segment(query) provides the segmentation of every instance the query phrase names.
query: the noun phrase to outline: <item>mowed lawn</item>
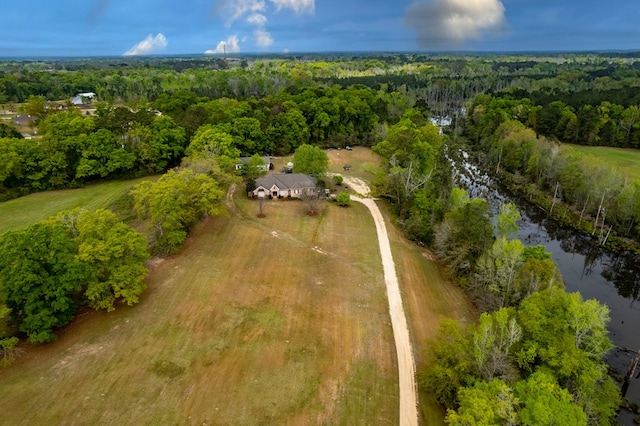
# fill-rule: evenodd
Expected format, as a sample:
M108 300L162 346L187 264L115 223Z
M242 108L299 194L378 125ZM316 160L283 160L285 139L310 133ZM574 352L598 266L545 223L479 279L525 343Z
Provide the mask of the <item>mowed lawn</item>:
M600 147L586 146L571 144L563 144L570 147L580 153L593 156L606 161L613 167L623 174L634 180L640 180L640 150L609 147Z
M91 185L83 188L35 193L26 196L0 203L0 235L8 231L21 229L55 215L59 212L81 207L91 209L106 208L115 202L136 184L144 180L157 179L157 176L123 181L113 181L100 184Z
M373 220L363 206L355 205L348 209L326 204L321 214L312 218L304 214L301 202L273 200L267 205L264 219L255 218L257 205L236 193L239 210L226 218L209 218L200 225L179 255L155 263L147 280L149 287L138 306L120 307L112 313L86 312L60 333L58 342L26 348L15 364L0 371L0 407L4 424L224 424L398 424L397 368L384 285Z
M329 159L328 167L328 171L346 176L353 176L370 182L372 176L370 172L371 168L379 164L380 158L371 152L371 148L355 146L352 150L340 149L342 150L332 149L325 150ZM271 160L274 166L273 173L280 173L283 166L288 162L293 161L293 155L283 157L275 157ZM351 165L351 171L345 171L343 168L345 164Z
M149 287L136 307L120 307L112 313L86 311L60 333L58 341L43 346L25 346L15 365L0 369L0 408L3 412L3 424L286 424L398 424L397 364L374 223L366 207L354 202L349 209L326 203L317 217L306 216L302 202L273 200L265 204L266 219L257 218L258 204L242 195L244 185L239 185L228 218L208 218L198 227L179 254L165 260L155 259L147 282ZM477 316L461 290L447 281L427 250L405 240L386 218L419 368L423 367L425 342L436 335L440 319L448 317L471 321ZM340 167L345 159L351 163L353 176L367 178L367 166L378 161L367 148L356 148L352 151L329 151L331 172ZM443 424L443 414L429 395L420 395L421 424Z

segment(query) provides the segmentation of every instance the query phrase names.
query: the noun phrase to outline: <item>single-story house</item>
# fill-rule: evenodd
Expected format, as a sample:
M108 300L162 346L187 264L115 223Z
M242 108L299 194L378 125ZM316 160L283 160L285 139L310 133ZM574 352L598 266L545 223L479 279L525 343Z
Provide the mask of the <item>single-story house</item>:
M268 156L264 156L260 158L264 161L264 166L259 166L259 169L260 167L262 171L268 171L273 168L273 167L270 161L270 157ZM239 158L240 162L236 163L235 166L235 170L237 171L241 170L246 163L248 163L251 158L252 157L241 157Z
M273 198L286 197L299 198L303 192L310 191L316 191L317 182L316 178L308 175L296 173L287 173L283 174L272 174L256 179L256 189L250 195L259 198Z

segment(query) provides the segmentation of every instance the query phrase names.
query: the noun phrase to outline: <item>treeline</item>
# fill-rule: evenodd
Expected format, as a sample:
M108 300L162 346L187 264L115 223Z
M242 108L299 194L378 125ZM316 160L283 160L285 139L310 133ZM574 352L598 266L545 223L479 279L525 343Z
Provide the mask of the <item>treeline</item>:
M447 422L455 425L476 424L613 424L620 400L618 389L608 374L603 357L612 346L607 336L608 309L594 300L583 301L578 294L567 294L557 267L543 246L525 247L520 240L509 238L517 232L518 209L510 204L502 206L495 221L487 200L469 198L467 192L453 186L450 157L456 156L455 149L419 111L407 110L398 123L389 128L386 139L372 148L383 158L383 167L373 181L375 192L390 201L397 222L409 237L432 246L449 271L466 290L483 313L479 324L465 326L454 321L445 322L437 340L428 344L428 367L420 373L420 385L448 409Z
M243 99L273 95L285 87L325 84L338 84L343 85L364 84L370 87L386 84L396 88L403 86L414 90L433 83L446 85L455 84L478 88L473 95L488 89L497 92L507 88L517 89L513 96L529 94L532 99L559 93L566 97L565 103L571 105L572 93L582 96L600 97L599 101L584 102L596 105L606 100L626 107L630 105L620 100L625 88L635 88L633 81L640 76L640 61L632 62L612 54L557 54L531 59L530 55L410 54L329 54L325 55L254 55L226 58L215 57L137 58L110 58L89 60L0 62L0 104L25 102L30 96L43 96L49 100L64 100L83 92L95 92L100 100L111 102L124 102L143 99L153 101L163 93L185 90L213 98L230 97ZM609 98L602 98L604 92Z
M628 245L614 236L640 241L640 181L632 182L603 160L595 157L580 155L571 148L537 135L527 124L536 123L536 116L542 111L526 101L509 100L483 95L475 99L470 109L466 130L475 149L481 152L493 170L502 173L503 179L514 191L541 205L563 223L571 225L594 236L602 244L609 242L620 248ZM564 116L567 123L575 116L565 108L563 113L556 114L556 118L562 122Z
M398 224L405 232L408 237L422 244L432 244L434 237L434 224L443 217L453 183L450 161L446 157L447 148L437 127L431 124L422 112L410 108L403 115L399 122L389 128L385 139L373 147L373 151L383 159L383 167L374 177L372 185L377 195L388 200L392 203Z
M81 209L63 212L52 218L19 231L8 232L0 237L0 320L7 321L0 338L0 358L3 363L11 362L20 337L26 337L29 342L38 343L56 340L55 331L69 323L81 307L86 306L96 309L114 310L118 304L135 304L146 287L144 280L147 270L145 263L150 253L164 255L178 252L190 231L204 216L224 214L224 186L236 178L220 167L218 158L209 157L205 159L185 159L179 170L171 170L155 181L148 180L136 185L115 210L130 209L147 227L144 235L125 224L112 210L100 209L93 211Z
M436 341L430 342L429 367L420 373L420 384L447 408L447 423L453 425L476 424L615 424L615 418L620 401L619 390L608 374L604 356L612 347L606 326L609 320L608 308L593 300L583 301L578 293L566 294L558 269L543 246L525 247L521 241L509 237L517 232L516 222L521 218L516 207L510 204L501 206L495 223L488 203L481 199L470 200L464 190L454 188L443 221L435 226L435 251L483 311L478 325L466 325L446 320Z
M94 92L101 101L110 102L128 102L144 99L152 101L162 93L183 90L191 91L201 96L247 98L253 96L259 97L277 93L281 89L296 81L295 76L290 76L282 70L265 71L259 68L250 71L239 68L220 70L214 67L194 68L186 68L176 71L170 69L139 67L124 67L96 69L89 66L81 70L73 71L26 71L0 72L0 104L25 102L32 96L43 96L50 101L68 100L79 93Z
M116 303L136 304L145 287L144 280L147 271L144 264L148 256L146 238L119 220L115 214L108 210L85 211L77 210L62 213L58 217L31 226L23 230L6 233L0 237L0 298L10 311L10 325L31 342L37 343L55 340L54 330L67 324L74 316L79 306L86 305L96 309L114 310ZM11 357L11 348L4 346L2 352L3 358Z
M152 104L142 102L133 107L113 107L103 103L97 105L95 116L84 116L75 108L60 112L48 107L43 97L31 97L22 108L36 118L39 138L29 140L14 138L0 138L0 197L6 199L37 191L73 187L95 180L140 176L161 172L179 163L190 140L200 130L200 137L228 137L241 155L288 155L300 145L307 143L322 147L343 147L347 145L372 145L384 134L386 121L396 121L406 105L401 94L358 86L347 88L290 88L272 96L242 100L227 98L210 99L187 91L161 94Z
M506 90L492 97L497 102L502 101L506 108L512 108L516 103L528 116L520 114L517 118L541 135L560 141L582 145L619 147L624 148L640 148L640 87L621 85L619 88L604 90L573 90L562 92L554 91L550 93L530 93L519 90ZM488 106L489 100L477 99L474 106L483 105Z
M160 111L174 117L177 123L185 128L189 137L202 125L209 124L232 136L242 155L267 154L285 155L292 153L300 144L308 143L322 147L343 147L348 144L369 146L375 143L379 124L399 117L399 113L393 108L396 94L383 91L375 91L364 86L353 86L348 88L291 86L273 95L245 100L226 98L213 99L197 96L194 92L180 91L160 95L152 105Z
M483 311L478 324L464 326L460 323L450 320L444 322L438 338L429 344L428 367L420 373L420 384L447 408L447 423L454 425L481 424L542 424L593 425L614 424L620 400L619 390L608 374L604 356L612 347L606 326L609 320L608 308L594 300L583 301L579 293L566 294L558 269L543 246L525 247L521 241L509 237L517 232L516 222L521 218L516 207L510 204L502 205L495 223L488 203L481 199L469 199L464 190L454 188L444 220L436 225L435 251Z
M84 116L76 109L56 113L43 118L38 125L39 139L0 138L0 199L4 200L37 191L75 187L97 180L127 178L158 173L179 163L187 143L185 131L168 116L158 116L149 109L141 109L136 112L124 107L114 108L105 106L98 109L95 117Z

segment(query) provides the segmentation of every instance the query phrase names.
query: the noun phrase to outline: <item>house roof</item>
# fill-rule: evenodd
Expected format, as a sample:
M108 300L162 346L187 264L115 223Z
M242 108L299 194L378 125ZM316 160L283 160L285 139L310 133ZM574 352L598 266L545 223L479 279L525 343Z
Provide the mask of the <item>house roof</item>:
M309 175L292 173L293 174L272 174L256 179L256 187L263 187L268 189L274 186L278 187L280 190L293 189L298 189L316 187L317 183L317 179Z
M267 166L268 165L270 164L270 157L268 156L262 156L261 158ZM250 157L240 157L239 160L244 164L248 163L248 161L252 158Z
M11 121L15 124L20 125L28 125L32 122L37 118L30 115L19 115L11 119Z

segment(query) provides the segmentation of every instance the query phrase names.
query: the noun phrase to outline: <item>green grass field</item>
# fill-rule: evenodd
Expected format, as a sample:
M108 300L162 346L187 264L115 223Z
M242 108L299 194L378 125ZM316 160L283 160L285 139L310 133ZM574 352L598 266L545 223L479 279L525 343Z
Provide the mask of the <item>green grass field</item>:
M275 200L269 203L264 220L254 216L255 203L237 195L240 215L233 213L227 218L208 218L196 229L179 255L155 263L147 280L149 287L136 307L119 307L113 313L87 312L59 333L57 342L38 346L24 345L25 352L8 368L0 369L0 406L5 424L267 424L395 424L398 417L397 366L373 221L364 207L342 208L330 204L315 218L305 215L300 202Z
M0 235L8 231L21 229L55 215L61 211L82 207L89 209L107 208L118 200L134 185L144 180L158 178L156 177L146 177L137 179L124 181L113 181L101 184L97 184L77 189L41 192L32 194L16 199L0 203Z
M640 180L640 150L608 147L598 147L569 144L563 144L570 147L580 153L593 156L606 161L613 167L620 171L623 174L634 180Z
M371 181L371 177L370 169L379 164L380 160L376 155L371 152L371 149L364 147L353 147L352 150L340 149L342 150L333 149L325 150L328 157L328 172L340 174L346 176L353 176L367 181ZM293 155L283 157L276 157L271 160L274 165L274 173L280 173L282 167L288 162L293 160ZM346 164L351 165L351 170L347 172L342 168Z
M374 222L365 206L355 203L346 209L327 202L317 216L309 217L300 201L271 200L265 204L265 218L258 218L257 201L247 199L239 184L227 218L206 218L194 231L178 256L152 260L145 293L136 307L119 306L113 313L85 311L59 333L58 341L44 345L23 344L14 365L0 369L0 406L5 424L221 424L331 424L341 425L398 424L397 364ZM419 369L425 366L422 354L426 340L435 337L440 319L446 316L473 322L474 311L461 289L448 282L428 251L406 240L386 217ZM128 189L100 186L85 194L66 190L44 200L42 193L23 198L21 210L13 206L16 216L47 207L47 213L31 214L31 223L68 208L107 206ZM443 425L444 415L429 395L421 395L421 424ZM348 160L354 166L353 175L366 177L365 165L376 161L367 150L354 149ZM340 167L344 150L331 164Z

